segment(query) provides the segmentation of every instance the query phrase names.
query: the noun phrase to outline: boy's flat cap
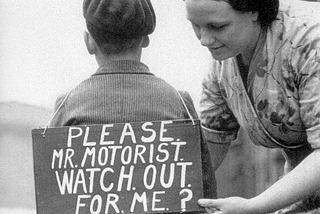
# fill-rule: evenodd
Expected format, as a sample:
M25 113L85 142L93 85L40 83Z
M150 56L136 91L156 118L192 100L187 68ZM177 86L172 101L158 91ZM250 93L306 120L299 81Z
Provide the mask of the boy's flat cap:
M83 5L83 14L87 22L104 31L110 35L116 38L122 38L126 39L135 38L148 35L152 33L155 29L156 21L155 13L150 0L84 0Z

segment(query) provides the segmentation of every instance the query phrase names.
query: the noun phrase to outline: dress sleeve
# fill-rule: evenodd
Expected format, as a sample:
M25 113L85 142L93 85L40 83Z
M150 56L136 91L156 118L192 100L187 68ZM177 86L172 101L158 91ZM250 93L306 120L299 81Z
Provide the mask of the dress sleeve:
M320 24L316 24L314 27L303 36L303 39L300 45L295 47L294 55L292 61L294 68L298 70L297 80L298 84L299 96L300 112L303 123L306 128L306 130L308 141L314 149L320 148ZM318 34L315 34L315 29Z
M218 79L216 75L218 69L214 66L212 71L207 74L202 83L202 91L200 103L200 117L205 137L209 142L216 143L229 143L236 139L239 128L239 125L231 110L228 107L222 94L224 89L220 89Z

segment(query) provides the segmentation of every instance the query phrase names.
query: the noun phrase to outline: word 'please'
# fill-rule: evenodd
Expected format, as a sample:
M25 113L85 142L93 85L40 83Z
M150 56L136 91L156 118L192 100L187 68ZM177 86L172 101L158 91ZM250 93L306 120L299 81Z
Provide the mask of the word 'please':
M102 146L104 145L123 144L128 137L131 143L136 143L138 136L143 143L149 143L153 142L156 138L158 132L159 142L170 142L174 140L172 137L165 136L166 129L165 126L172 123L174 121L161 121L161 125L157 128L160 130L155 130L152 122L147 122L143 123L138 131L133 129L132 125L130 123L126 123L121 127L122 131L119 140L116 136L112 136L112 132L116 129L119 130L119 127L115 127L115 124L107 124L103 125L101 130L98 131L101 132L99 139L93 140L92 135L94 138L94 133L91 133L91 127L84 127L86 128L78 127L69 127L67 143L67 147L71 147L74 140L78 138L83 138L83 146L94 146L98 144Z

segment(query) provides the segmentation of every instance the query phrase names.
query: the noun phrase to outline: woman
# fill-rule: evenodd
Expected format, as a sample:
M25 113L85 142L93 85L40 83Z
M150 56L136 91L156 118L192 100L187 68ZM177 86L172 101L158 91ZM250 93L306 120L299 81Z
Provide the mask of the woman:
M195 33L202 45L208 48L213 58L213 68L204 79L200 110L204 130L207 140L211 142L212 157L214 158L215 168L219 166L225 155L232 140L234 140L240 127L244 130L255 144L271 148L282 148L286 157L285 176L268 189L256 197L249 199L234 197L219 199L199 199L199 205L205 207L208 213L239 214L253 214L274 212L283 209L277 213L320 213L320 198L316 193L320 188L320 19L318 14L320 4L310 2L286 1L272 0L228 0L224 1L212 0L185 0L187 16L193 27Z

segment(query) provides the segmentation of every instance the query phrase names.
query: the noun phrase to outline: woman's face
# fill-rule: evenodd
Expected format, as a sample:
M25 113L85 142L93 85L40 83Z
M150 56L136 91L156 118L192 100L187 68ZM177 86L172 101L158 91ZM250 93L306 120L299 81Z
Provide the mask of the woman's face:
M195 33L202 45L208 48L212 55L217 60L222 60L242 54L245 59L250 61L260 32L260 25L257 21L258 14L256 13L248 12L244 13L234 10L230 4L225 1L207 0L185 0L187 14L187 18L192 24Z

